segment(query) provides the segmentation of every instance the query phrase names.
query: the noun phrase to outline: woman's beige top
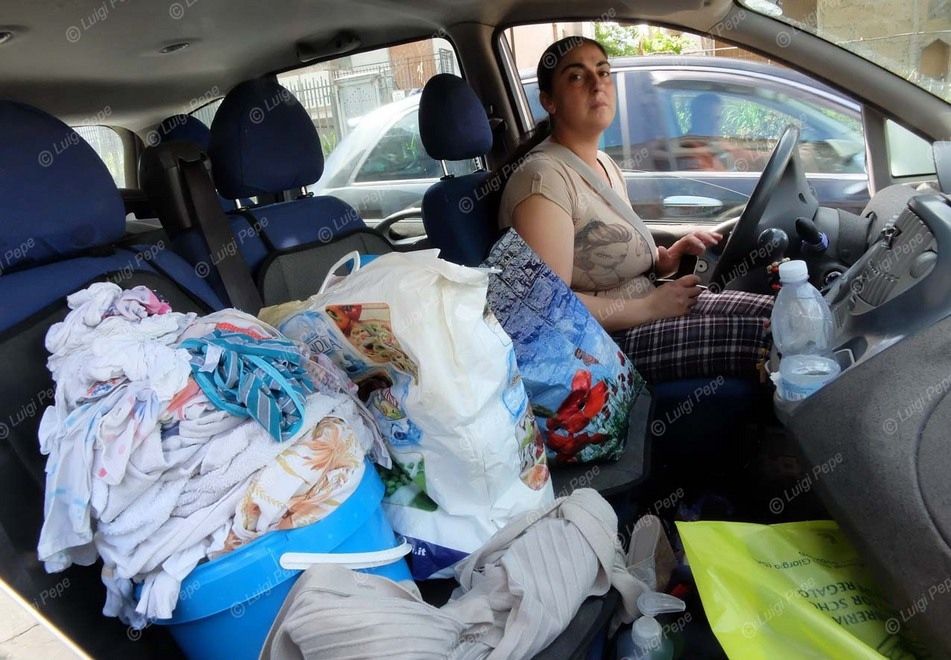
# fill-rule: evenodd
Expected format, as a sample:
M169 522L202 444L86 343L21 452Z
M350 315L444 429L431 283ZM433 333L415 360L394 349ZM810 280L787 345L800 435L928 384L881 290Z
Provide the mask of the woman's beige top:
M571 216L574 227L574 261L570 286L573 290L613 298L638 298L647 295L654 288L647 276L652 270L656 248L647 230L637 231L628 220L621 216L593 186L557 153L564 148L546 139L526 156L507 183L501 201L499 220L501 228L511 227L514 209L528 197L538 194L558 205ZM609 177L611 188L630 206L622 171L608 155L599 150L598 159Z

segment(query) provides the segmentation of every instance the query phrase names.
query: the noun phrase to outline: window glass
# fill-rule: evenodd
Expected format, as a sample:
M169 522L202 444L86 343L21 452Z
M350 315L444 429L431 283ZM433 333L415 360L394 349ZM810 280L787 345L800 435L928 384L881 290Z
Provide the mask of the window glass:
M936 171L932 146L927 141L891 120L886 120L885 125L886 141L889 158L890 172L893 177L934 175Z
M79 126L74 129L80 137L89 143L103 161L119 188L125 187L125 171L124 148L121 138L114 129L106 126Z
M787 45L795 36L795 30L804 30L860 56L947 101L951 101L951 2L947 0L915 0L911 2L882 3L835 0L741 0L747 9L769 16L790 25L793 29L778 32L777 43ZM740 21L745 10L740 10Z
M439 178L444 174L440 163L428 156L422 144L419 131L418 114L414 111L405 115L386 131L376 143L361 166L356 178L358 182L410 180ZM473 170L473 163L466 161L461 162L447 162L447 169L449 174L464 174Z
M278 79L300 102L307 111L317 130L325 160L324 172L320 180L308 188L316 194L332 195L355 207L364 219L372 222L399 211L420 206L423 193L443 174L442 165L427 155L420 140L418 121L419 94L428 80L439 73L462 75L451 42L441 38L417 41L350 55L279 74ZM480 167L479 161L446 163L450 174L466 174ZM210 126L220 100L196 110L193 114Z
M857 112L842 106L838 107L801 96L791 96L761 84L757 86L725 82L696 80L696 85L676 83L660 87L658 96L664 109L669 110L672 127L672 155L678 170L762 171L776 142L787 126L792 125L800 129L800 157L807 173L863 173L865 148L863 132Z
M210 128L214 117L224 98L220 98L210 102L190 113L197 118Z
M360 169L356 181L377 181L436 178L441 174L440 164L428 156L422 146L419 134L418 117L414 111L399 120L385 132L370 152Z

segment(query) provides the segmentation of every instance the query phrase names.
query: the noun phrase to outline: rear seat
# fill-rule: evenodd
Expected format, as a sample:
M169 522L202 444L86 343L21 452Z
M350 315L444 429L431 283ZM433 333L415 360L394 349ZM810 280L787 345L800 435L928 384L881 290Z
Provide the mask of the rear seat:
M271 77L243 82L228 93L218 110L212 125L208 155L213 163L214 184L224 197L281 196L291 191L295 199L241 209L226 219L212 219L228 225L235 242L229 248L241 254L266 306L315 294L331 265L349 251L377 254L392 251L392 245L376 232L368 228L353 207L333 197L304 195L299 191L318 180L323 172L323 157L317 132L306 110L292 94ZM221 247L211 250L200 229L193 205L182 203L185 217L170 217L166 212L161 218L177 250L204 275L219 294L228 298L216 266L221 260ZM181 184L182 193L172 190L175 181L181 181L174 172L165 177L143 176L143 186L151 198L181 194L193 199L197 191ZM167 152L177 147L162 143L143 154L143 166L171 168L179 156ZM163 178L171 183L156 191L156 181Z
M94 656L134 655L141 657L177 654L171 640L160 628L146 631L149 643L132 643L123 624L101 616L104 594L97 567L74 567L61 574L48 575L37 560L36 544L43 518L45 460L38 450L37 430L44 407L52 403L53 384L46 366L45 334L50 326L67 315L65 296L95 281L112 280L124 287L147 285L168 300L177 311L205 312L222 307L221 300L184 260L159 244L132 249L113 246L124 236L125 216L121 197L107 169L95 152L66 125L36 108L10 101L0 101L0 206L2 273L0 280L0 359L6 365L0 377L0 478L6 493L17 493L19 497L0 497L0 578Z

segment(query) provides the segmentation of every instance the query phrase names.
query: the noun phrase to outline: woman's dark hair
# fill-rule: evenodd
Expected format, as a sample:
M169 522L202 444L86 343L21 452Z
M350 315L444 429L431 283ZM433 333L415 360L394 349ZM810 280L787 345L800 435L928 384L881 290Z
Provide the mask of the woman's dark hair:
M607 59L608 55L605 49L598 41L586 37L578 36L569 36L555 42L546 49L540 58L536 71L539 92L552 93L554 73L562 59L575 48L582 45L589 44L596 46Z

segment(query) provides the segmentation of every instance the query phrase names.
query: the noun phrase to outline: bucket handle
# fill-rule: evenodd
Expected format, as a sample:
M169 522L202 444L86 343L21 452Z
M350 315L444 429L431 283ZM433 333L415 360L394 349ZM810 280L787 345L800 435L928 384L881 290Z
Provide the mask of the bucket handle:
M352 569L372 568L394 563L411 552L413 546L405 541L401 545L380 551L349 553L322 553L290 552L284 553L280 556L279 563L282 568L289 570L305 570L315 564L335 564L344 565Z

